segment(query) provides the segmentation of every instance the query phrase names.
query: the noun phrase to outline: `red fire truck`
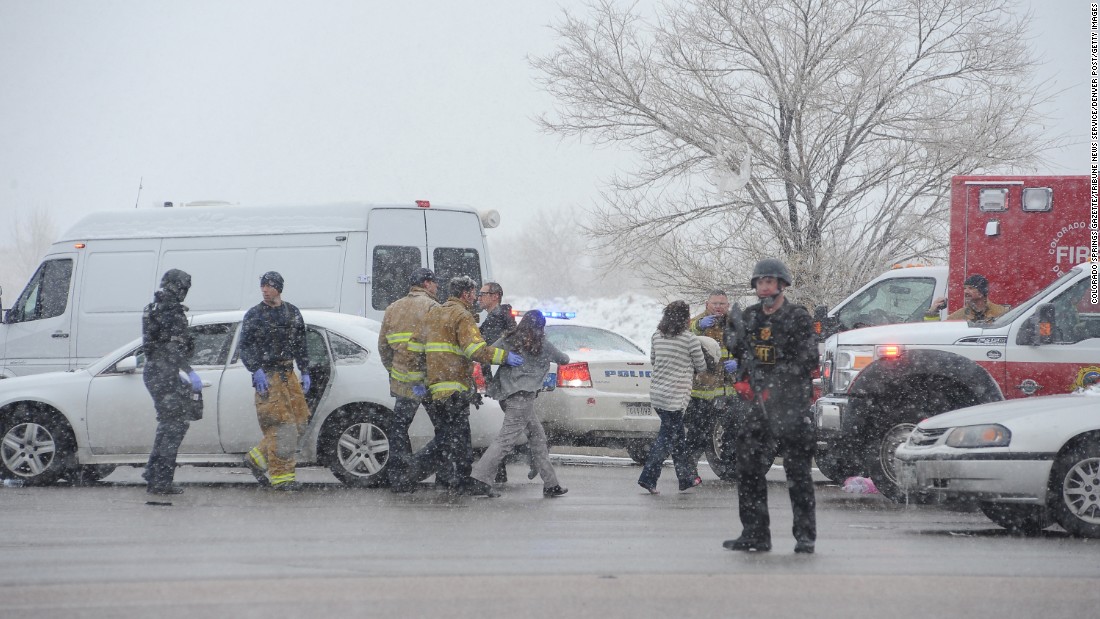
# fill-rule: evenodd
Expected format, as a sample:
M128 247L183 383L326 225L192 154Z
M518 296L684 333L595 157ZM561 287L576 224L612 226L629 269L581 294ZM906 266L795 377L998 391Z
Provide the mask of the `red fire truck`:
M813 406L818 430L817 462L821 472L834 480L857 474L870 475L884 495L898 497L893 468L893 452L919 420L948 410L1008 398L1064 393L1100 378L1100 305L1092 303L1091 287L1096 285L1096 263L1089 263L1089 176L976 177L964 176L952 180L951 255L949 270L949 309L962 307L962 282L969 274L980 273L990 280L990 299L1013 307L993 324L969 324L965 322L926 322L855 329L832 336L825 343L822 361L823 396Z

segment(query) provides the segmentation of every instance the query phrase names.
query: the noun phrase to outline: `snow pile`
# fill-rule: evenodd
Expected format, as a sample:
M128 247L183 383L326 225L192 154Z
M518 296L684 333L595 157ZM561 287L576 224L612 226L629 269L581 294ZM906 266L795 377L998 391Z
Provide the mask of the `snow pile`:
M647 296L629 293L617 297L599 298L558 297L547 299L539 299L532 297L522 297L506 298L505 302L510 303L516 310L538 309L544 311L569 311L576 312L574 323L604 328L630 339L648 354L652 335L656 328L666 303ZM693 308L693 312L703 311L699 308Z

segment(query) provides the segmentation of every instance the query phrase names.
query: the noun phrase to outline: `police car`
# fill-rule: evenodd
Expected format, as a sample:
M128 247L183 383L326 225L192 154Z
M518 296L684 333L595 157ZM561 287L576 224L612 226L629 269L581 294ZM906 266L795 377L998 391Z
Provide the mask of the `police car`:
M76 483L101 479L120 465L145 466L156 430L156 413L142 379L143 357L138 339L77 371L39 374L0 381L0 478L21 480L28 485L47 485L64 478ZM306 398L312 415L297 454L298 463L326 465L339 480L350 486L374 486L384 484L390 441L385 429L395 401L389 392L388 374L376 354L379 322L345 314L304 310L312 383ZM240 326L244 310L194 316L190 328L196 344L190 363L203 381L204 414L201 420L192 422L179 451L178 463L241 466L242 455L261 440L250 374L238 358ZM497 403L488 399L470 417L473 447L485 448L501 428L503 413ZM415 449L433 437L433 427L421 407L409 431Z
M940 414L920 422L905 442L896 449L894 466L901 490L911 496L934 495L977 500L986 516L1002 527L1025 534L1034 534L1056 523L1073 535L1100 538L1100 382L1073 393L991 403Z
M543 423L551 445L625 448L635 462L643 463L661 422L650 405L649 396L652 368L648 355L637 345L625 337L606 329L578 323L573 312L542 311L547 318L545 331L547 339L558 349L570 357L570 364L552 366L544 388L535 399L535 408Z

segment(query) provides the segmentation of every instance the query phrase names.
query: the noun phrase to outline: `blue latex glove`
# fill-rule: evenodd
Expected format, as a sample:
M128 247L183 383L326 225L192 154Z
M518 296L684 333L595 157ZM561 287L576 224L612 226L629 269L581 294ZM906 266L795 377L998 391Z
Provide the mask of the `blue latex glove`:
M259 395L266 396L268 391L269 385L266 375L262 368L260 368L253 373L253 385Z
M311 376L307 373L302 375L301 384L303 392L304 393L309 391L311 386Z
M203 387L202 380L196 372L192 370L188 375L193 393L201 393Z
M518 366L523 365L524 359L522 356L512 352L508 352L503 364L510 366Z
M735 372L738 368L738 364L736 360L728 360L723 363L726 372L731 374Z
M413 394L419 398L423 398L427 396L428 390L423 384L417 384L412 387Z
M708 315L699 320L698 324L700 328L705 329L709 328L715 325L718 319L718 317L714 315Z

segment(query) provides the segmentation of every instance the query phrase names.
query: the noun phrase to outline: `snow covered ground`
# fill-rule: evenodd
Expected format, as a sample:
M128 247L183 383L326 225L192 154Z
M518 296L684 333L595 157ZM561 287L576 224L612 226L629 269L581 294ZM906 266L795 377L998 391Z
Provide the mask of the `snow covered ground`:
M574 297L543 299L528 297L505 298L505 302L512 304L513 308L518 310L537 309L545 311L576 311L575 323L605 328L628 338L648 353L650 346L650 339L660 320L662 311L666 303L650 297L634 294L625 294L621 296L608 298L580 298ZM701 306L692 308L693 314L702 310Z

